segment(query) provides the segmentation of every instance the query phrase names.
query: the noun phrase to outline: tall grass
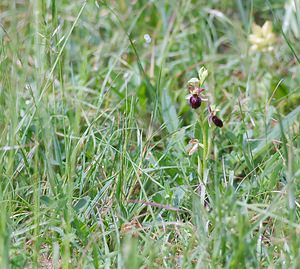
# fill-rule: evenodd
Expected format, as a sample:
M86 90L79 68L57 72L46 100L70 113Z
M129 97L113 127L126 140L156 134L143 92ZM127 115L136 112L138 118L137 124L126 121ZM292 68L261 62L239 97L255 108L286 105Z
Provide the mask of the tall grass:
M292 2L264 0L242 1L110 1L2 0L0 4L0 178L0 268L297 268L300 263L299 214L299 198L300 162L299 145L300 83L298 55L300 8L291 9ZM204 85L224 122L224 128L209 127L206 150L190 156L186 153L186 146L191 138L199 138L204 134L197 122L199 116L186 103L186 83L203 65L208 69L209 75ZM277 38L274 51L266 53L250 53L248 38L253 21L261 25L267 20L272 20Z

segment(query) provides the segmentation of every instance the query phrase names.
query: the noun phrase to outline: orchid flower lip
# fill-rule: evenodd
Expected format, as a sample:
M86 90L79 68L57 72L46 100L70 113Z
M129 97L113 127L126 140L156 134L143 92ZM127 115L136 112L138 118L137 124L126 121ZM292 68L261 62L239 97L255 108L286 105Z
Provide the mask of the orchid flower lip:
M223 121L216 116L214 116L216 115L212 116L212 121L217 127L222 128L223 126Z
M196 109L200 107L202 99L201 101L201 98L196 94L194 94L190 97L189 102L190 106L194 109Z

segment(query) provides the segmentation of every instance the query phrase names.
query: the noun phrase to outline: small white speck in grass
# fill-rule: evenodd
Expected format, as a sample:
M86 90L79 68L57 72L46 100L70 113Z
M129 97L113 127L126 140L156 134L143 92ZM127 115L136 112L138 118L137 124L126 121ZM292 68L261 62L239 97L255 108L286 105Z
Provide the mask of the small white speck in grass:
M129 73L127 72L125 72L123 76L124 80L125 79L129 78Z
M144 37L144 39L147 44L151 43L152 40L150 35L149 34L145 34Z

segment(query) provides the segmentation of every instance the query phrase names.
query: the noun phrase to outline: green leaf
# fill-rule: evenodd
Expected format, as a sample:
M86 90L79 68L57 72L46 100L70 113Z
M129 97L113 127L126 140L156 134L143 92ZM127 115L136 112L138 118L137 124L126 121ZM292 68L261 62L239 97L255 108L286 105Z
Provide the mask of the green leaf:
M40 198L41 202L47 206L51 207L49 206L53 205L54 201L50 198L48 197L50 196L42 195Z
M178 119L176 110L168 93L166 89L164 89L162 93L161 99L162 109L162 113L163 119L166 125L168 132L171 133L177 130L179 125L179 121Z
M74 207L75 211L77 211L77 212L81 210L79 209L81 209L88 203L89 199L88 197L84 197L82 198L78 201Z

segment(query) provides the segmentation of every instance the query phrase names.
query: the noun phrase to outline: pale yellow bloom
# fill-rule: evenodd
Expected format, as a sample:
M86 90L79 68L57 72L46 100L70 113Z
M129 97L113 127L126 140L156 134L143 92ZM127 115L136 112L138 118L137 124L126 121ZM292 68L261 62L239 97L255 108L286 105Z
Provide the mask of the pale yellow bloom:
M264 52L267 51L271 51L273 50L273 46L276 40L276 37L272 30L272 22L268 21L266 21L262 27L254 23L252 26L252 34L249 35L249 40L252 45L249 50L256 51L260 51Z

